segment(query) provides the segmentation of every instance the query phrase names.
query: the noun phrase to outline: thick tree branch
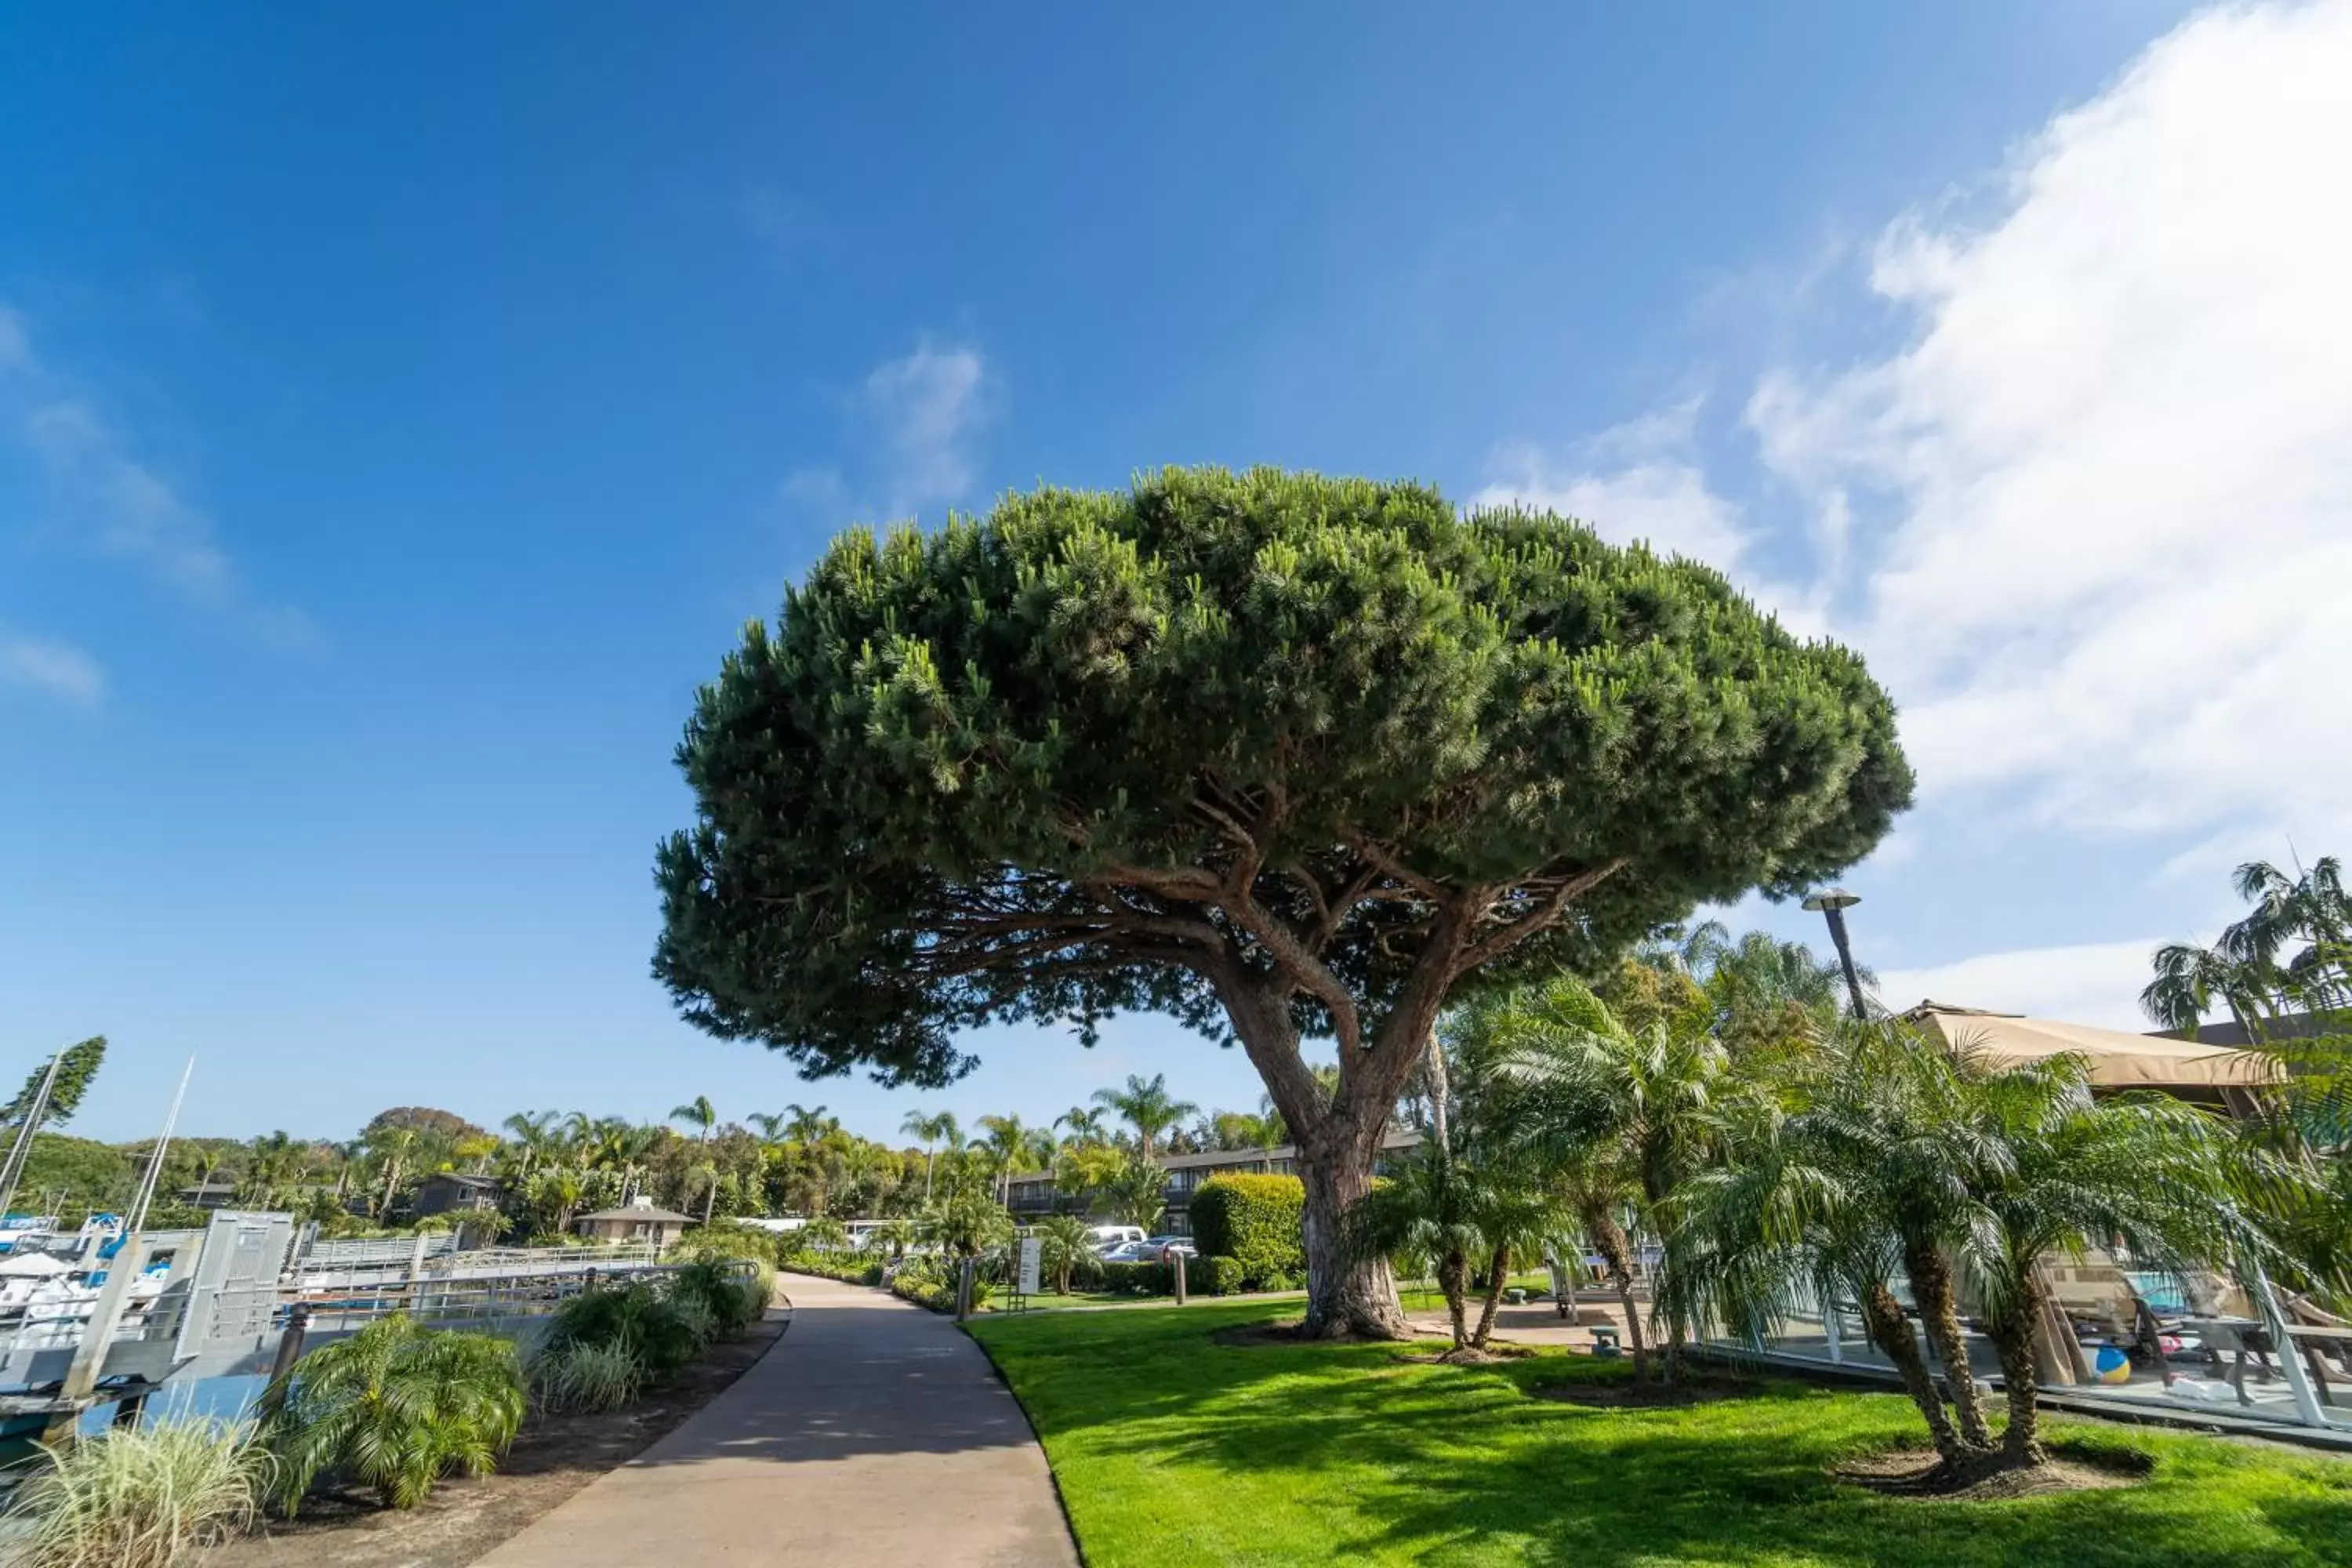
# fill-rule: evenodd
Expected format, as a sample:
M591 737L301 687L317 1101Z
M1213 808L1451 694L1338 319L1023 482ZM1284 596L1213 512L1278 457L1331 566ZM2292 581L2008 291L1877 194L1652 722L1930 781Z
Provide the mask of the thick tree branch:
M1627 858L1620 856L1583 871L1564 876L1531 913L1517 919L1465 947L1448 981L1496 959L1522 942L1559 922L1574 900L1599 886L1625 867Z

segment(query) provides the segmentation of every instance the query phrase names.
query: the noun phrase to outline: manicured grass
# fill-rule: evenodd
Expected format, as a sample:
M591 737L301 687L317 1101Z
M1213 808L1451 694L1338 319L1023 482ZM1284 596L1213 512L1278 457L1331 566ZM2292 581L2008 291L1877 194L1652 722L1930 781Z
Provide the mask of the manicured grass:
M1250 1303L983 1320L972 1329L1006 1374L1039 1431L1091 1568L1339 1563L1584 1565L1798 1564L2211 1566L2259 1568L2352 1563L2352 1462L2247 1443L2084 1423L2053 1423L2053 1436L2072 1451L2133 1450L2154 1462L2145 1484L1990 1503L1889 1499L1830 1479L1826 1468L1849 1456L1925 1442L1917 1416L1901 1397L1769 1382L1755 1395L1679 1408L1620 1412L1531 1396L1537 1385L1625 1376L1626 1365L1555 1352L1477 1369L1408 1363L1400 1346L1219 1345L1213 1331L1296 1316L1296 1307Z

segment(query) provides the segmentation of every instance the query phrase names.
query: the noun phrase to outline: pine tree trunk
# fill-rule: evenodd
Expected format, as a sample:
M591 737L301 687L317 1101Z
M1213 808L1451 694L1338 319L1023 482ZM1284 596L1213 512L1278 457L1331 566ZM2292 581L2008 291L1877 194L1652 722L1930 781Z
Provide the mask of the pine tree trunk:
M1948 1260L1938 1248L1905 1247L1905 1261L1923 1328L1943 1368L1946 1382L1951 1392L1962 1439L1972 1447L1986 1450L1993 1446L1980 1391L1975 1381L1957 1310L1955 1285Z
M1373 1146L1378 1136L1356 1134L1339 1117L1327 1117L1324 1128L1300 1137L1296 1148L1304 1191L1302 1226L1308 1294L1303 1333L1311 1338L1360 1337L1396 1340L1411 1337L1397 1300L1391 1268L1384 1259L1349 1258L1341 1241L1345 1213L1370 1191Z

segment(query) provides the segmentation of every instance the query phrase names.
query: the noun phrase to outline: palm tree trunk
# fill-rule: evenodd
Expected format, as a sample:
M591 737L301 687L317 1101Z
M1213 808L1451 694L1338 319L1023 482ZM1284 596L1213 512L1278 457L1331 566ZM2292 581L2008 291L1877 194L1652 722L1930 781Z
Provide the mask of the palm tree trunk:
M1472 1348L1482 1351L1486 1348L1498 1305L1507 1282L1510 1255L1508 1247L1498 1247L1495 1250L1487 1270L1480 1315L1471 1341Z
M1972 1456L1954 1426L1900 1305L1883 1283L1874 1283L1860 1294L1859 1303L1867 1338L1895 1364L1906 1390L1927 1423L1936 1450L1948 1467L1966 1464Z
M1952 1394L1961 1436L1970 1447L1983 1450L1993 1447L1980 1391L1974 1379L1964 1336L1958 1317L1954 1280L1947 1258L1937 1247L1906 1246L1905 1261L1923 1328L1944 1370L1945 1380Z
M2049 1458L2039 1436L2037 1373L2033 1350L2033 1336L2042 1319L2046 1298L2040 1283L2029 1268L2009 1310L1988 1326L2000 1355L2008 1419L2000 1451L2003 1468L2028 1468L2045 1463Z
M711 1222L713 1209L715 1205L716 1181L715 1177L706 1184L706 1199L702 1222L707 1228Z
M1633 1289L1633 1259L1630 1242L1605 1199L1594 1198L1582 1205L1585 1228L1601 1255L1625 1315L1627 1345L1632 1357L1635 1382L1647 1380L1647 1344Z
M1448 1309L1454 1349L1459 1351L1468 1347L1469 1340L1465 1302L1467 1259L1459 1250L1449 1250L1439 1261L1437 1271L1438 1282Z

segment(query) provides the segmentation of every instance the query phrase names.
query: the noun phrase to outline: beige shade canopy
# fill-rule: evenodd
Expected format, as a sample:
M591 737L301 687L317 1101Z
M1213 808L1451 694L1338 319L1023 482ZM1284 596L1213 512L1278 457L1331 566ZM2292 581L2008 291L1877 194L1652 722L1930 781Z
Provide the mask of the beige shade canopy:
M2088 1064L2090 1083L2099 1089L2256 1089L2284 1083L2286 1074L2283 1062L2263 1053L1946 1005L1927 1000L1903 1015L1906 1020L1939 1037L1950 1049L1969 1051L1998 1067L2012 1066L2064 1054L2080 1055Z

